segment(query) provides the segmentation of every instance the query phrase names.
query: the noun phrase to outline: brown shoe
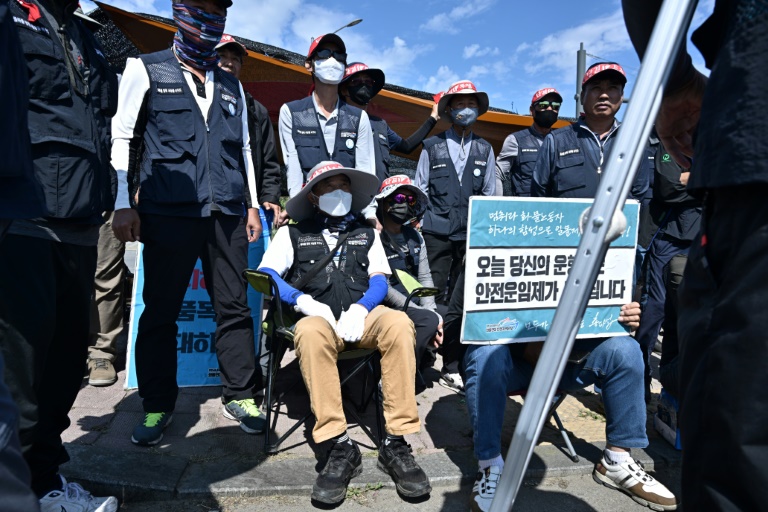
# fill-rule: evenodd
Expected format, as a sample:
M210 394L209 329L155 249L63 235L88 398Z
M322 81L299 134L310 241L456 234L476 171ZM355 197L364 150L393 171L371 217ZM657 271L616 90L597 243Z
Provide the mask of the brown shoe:
M109 386L113 384L117 381L117 376L113 364L108 359L102 358L95 359L89 359L88 363L89 375L88 385L99 387L102 386Z
M669 511L678 509L679 502L674 495L662 484L646 473L642 465L630 457L626 462L619 464L608 464L604 457L596 464L593 474L593 479L607 487L618 490L626 494L638 503L657 511Z

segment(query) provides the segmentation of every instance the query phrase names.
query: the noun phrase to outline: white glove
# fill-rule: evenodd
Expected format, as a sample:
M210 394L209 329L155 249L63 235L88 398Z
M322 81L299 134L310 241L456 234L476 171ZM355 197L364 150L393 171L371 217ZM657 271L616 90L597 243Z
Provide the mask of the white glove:
M337 335L346 342L353 343L359 342L362 337L365 325L365 319L368 314L368 310L363 306L359 304L351 304L349 309L343 312L336 326Z
M334 328L336 328L336 320L329 306L317 301L307 294L302 294L297 299L294 308L297 311L307 316L318 316L323 318Z

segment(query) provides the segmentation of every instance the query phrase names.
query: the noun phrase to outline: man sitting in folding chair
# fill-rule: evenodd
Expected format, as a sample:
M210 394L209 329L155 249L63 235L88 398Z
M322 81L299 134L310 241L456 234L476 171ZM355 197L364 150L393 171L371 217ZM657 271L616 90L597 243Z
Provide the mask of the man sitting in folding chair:
M336 357L348 346L380 350L385 419L387 435L379 450L378 467L391 475L400 494L413 498L427 495L431 490L429 479L415 461L402 435L419 432L420 426L415 396L415 334L413 324L404 313L380 305L386 295L389 267L378 233L361 218L359 212L371 202L378 189L378 180L375 175L327 161L318 164L310 171L308 184L285 205L288 215L298 223L278 230L258 269L270 274L277 283L280 299L304 315L295 325L294 337L295 349L316 421L312 434L316 443L330 441L329 457L313 488L312 498L323 503L339 503L345 498L348 481L362 471L361 452L347 434L347 422L343 411ZM301 290L292 287L301 279Z
M394 175L384 180L376 198L378 204L376 214L383 228L380 235L392 274L384 304L390 307L405 311L414 324L416 335L416 364L419 371L432 366L435 360L434 351L442 345L443 333L442 316L437 308L442 307L445 311L447 307L437 305L433 295L414 298L406 305L412 286L434 288L433 281L423 237L410 224L415 220L420 220L427 207L428 199L425 193L415 186L407 175ZM404 282L407 278L410 282Z

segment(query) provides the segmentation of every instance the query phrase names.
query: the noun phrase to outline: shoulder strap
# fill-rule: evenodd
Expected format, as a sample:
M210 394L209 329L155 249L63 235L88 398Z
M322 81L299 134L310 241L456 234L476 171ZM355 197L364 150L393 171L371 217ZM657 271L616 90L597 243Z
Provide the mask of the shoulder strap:
M349 232L344 232L339 238L336 246L313 266L298 280L292 286L298 290L301 290L321 269L325 268L332 259L336 252L345 241L349 234Z

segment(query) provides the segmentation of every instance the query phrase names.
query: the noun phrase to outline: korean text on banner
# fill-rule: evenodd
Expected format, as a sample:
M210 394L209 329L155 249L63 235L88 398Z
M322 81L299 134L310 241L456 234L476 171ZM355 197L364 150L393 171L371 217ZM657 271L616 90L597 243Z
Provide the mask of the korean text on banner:
M470 203L465 273L464 315L462 341L469 344L508 343L543 341L548 333L580 240L579 223L581 213L593 203L590 199L571 199L472 197ZM633 273L635 262L639 203L629 199L624 208L628 229L609 246L576 339L604 337L626 334L626 328L617 322L621 306L632 301Z

